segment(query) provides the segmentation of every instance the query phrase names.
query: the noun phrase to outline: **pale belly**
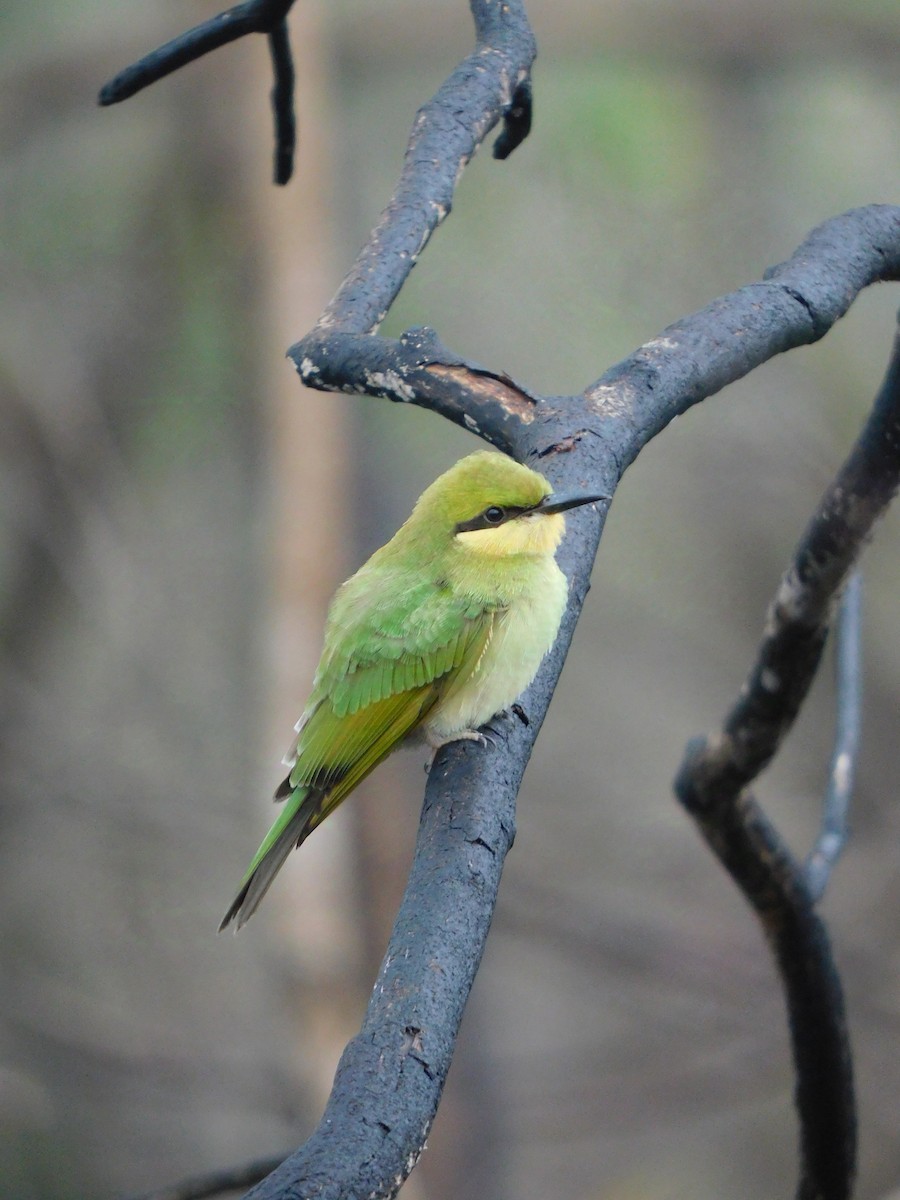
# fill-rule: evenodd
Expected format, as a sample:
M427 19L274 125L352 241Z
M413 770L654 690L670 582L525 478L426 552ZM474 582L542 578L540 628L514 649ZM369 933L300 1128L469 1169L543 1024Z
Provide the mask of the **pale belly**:
M502 710L508 708L533 679L543 658L553 644L566 606L568 581L553 560L541 580L541 587L531 595L520 597L503 618L483 656L478 671L459 687L453 689L431 712L424 723L424 734L433 742L449 740L463 731L476 729Z

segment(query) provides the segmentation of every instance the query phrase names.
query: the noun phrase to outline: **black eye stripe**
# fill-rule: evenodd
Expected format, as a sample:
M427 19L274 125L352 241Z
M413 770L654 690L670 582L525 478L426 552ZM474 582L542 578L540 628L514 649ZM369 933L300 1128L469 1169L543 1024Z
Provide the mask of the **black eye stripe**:
M467 521L459 522L455 527L455 533L474 531L495 528L529 511L527 507L517 506L488 505L483 511Z

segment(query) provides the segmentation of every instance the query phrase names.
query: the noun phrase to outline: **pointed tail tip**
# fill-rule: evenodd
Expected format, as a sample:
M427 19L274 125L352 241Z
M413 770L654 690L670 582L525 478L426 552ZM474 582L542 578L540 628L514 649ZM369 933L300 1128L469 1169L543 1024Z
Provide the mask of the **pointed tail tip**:
M224 916L217 929L217 934L221 934L231 926L232 932L235 936L243 927L249 918L250 913L242 913L238 908L232 907Z
M249 881L241 889L223 917L216 932L221 933L233 923L233 933L237 934L246 923L254 909L248 907L246 903Z
M243 927L256 910L292 850L302 842L317 822L325 793L295 787L291 793L297 808L289 807L283 812L267 835L255 858L234 900L219 925L219 933L233 923L235 934Z

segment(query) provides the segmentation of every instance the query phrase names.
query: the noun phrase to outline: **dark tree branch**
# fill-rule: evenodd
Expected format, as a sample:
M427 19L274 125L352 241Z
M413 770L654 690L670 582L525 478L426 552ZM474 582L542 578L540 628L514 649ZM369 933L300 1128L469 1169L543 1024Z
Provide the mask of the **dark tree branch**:
M272 94L275 128L275 183L286 184L292 175L295 143L295 121L293 107L294 74L287 28L287 14L295 0L247 0L178 36L120 72L101 89L98 100L103 107L126 100L141 90L210 52L251 33L265 33L268 37L275 81Z
M274 76L274 86L271 94L275 131L274 182L278 185L286 185L292 177L296 142L296 125L294 111L294 86L295 78L289 38L288 26L286 17L273 27L268 36Z
M423 328L410 329L397 340L360 334L326 333L317 328L288 352L305 384L315 389L348 391L424 406L511 454L520 451L521 429L539 416L541 400L505 375L464 361L443 346L432 329Z
M178 36L120 72L102 88L99 94L99 104L107 106L126 100L141 90L210 52L251 33L271 33L283 23L295 0L246 0Z
M862 694L861 632L862 626L862 576L857 570L851 575L845 588L835 630L836 687L836 707L835 738L823 811L822 826L817 842L805 863L807 886L815 902L821 899L827 887L831 872L846 843L848 832L848 813L852 795L860 733Z
M826 810L825 842L829 859L815 865L811 875L794 859L746 789L773 757L801 707L816 672L836 600L873 528L900 485L900 338L898 334L888 372L863 431L813 517L772 604L758 658L721 732L691 744L676 781L676 792L705 837L759 915L781 972L788 1008L797 1078L796 1100L801 1124L801 1178L798 1191L799 1200L845 1200L851 1192L855 1169L856 1137L851 1059L840 985L824 927L813 911L842 835L852 761L845 758L855 749L858 703L846 694L840 723L843 733L836 760L847 784ZM852 646L856 599L851 590L845 631ZM844 671L857 675L855 663L844 663Z
M407 892L360 1032L348 1045L340 1061L332 1093L320 1125L308 1142L251 1193L254 1199L314 1195L322 1200L393 1196L417 1162L437 1108L465 1002L476 972L492 915L503 862L514 836L515 798L526 756L519 750L515 757L522 765L509 770L504 754L491 755L486 762L463 743L444 750L432 768ZM505 720L498 726L517 748L526 735L519 721ZM490 780L490 792L482 786L485 776ZM435 900L441 912L435 921Z
M470 0L477 36L476 48L453 72L431 100L416 114L398 187L346 279L318 322L318 329L331 332L372 333L381 323L435 229L449 214L459 175L493 127L517 106L522 107L522 87L528 80L537 49L521 0ZM524 136L524 118L512 118L518 132Z

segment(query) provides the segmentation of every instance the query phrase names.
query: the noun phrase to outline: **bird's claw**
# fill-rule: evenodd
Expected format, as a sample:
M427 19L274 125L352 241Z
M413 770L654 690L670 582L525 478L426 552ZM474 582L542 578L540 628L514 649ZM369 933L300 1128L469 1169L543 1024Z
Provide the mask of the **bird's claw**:
M490 721L484 724L478 732L481 742L496 749L497 742L503 740L502 730L493 724L493 721L501 718L506 715L505 711L500 713Z

